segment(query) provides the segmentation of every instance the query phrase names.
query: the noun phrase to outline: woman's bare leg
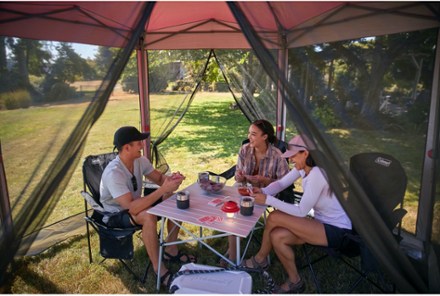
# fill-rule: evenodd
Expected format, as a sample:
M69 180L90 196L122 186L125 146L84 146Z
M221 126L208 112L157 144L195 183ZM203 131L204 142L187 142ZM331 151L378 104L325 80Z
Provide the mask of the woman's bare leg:
M301 244L299 239L288 230L284 228L275 228L271 233L271 238L273 242L277 242L274 246L274 250L277 256L284 268L289 278L292 283L297 283L300 279L300 277L296 266L294 248L293 250L292 245L296 245ZM281 287L284 288L289 288L287 287Z
M271 239L271 232L278 227L286 229L296 236L298 244L308 243L325 246L327 245L327 240L323 224L316 220L305 217L298 217L287 214L278 210L275 210L269 214L263 235L262 244L259 250L255 256L255 260L259 263L262 263L269 254L273 247Z

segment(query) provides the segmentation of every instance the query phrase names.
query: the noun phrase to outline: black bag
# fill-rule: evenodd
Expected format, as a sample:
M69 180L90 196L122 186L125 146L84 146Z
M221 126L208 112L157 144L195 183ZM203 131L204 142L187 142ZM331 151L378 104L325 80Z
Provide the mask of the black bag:
M132 259L134 252L133 241L133 237L134 229L112 229L100 227L99 235L100 241L100 252L101 256L105 258L122 259Z
M119 212L113 213L107 213L106 215L108 218L106 225L111 228L125 228L132 227L134 226L131 222L132 220L130 215L128 209L126 209Z

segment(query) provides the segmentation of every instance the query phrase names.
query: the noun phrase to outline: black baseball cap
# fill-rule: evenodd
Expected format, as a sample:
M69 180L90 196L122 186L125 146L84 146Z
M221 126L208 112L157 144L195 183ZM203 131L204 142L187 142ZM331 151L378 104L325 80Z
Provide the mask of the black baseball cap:
M114 139L113 143L115 147L116 148L120 149L123 145L127 144L133 141L137 141L144 140L149 137L150 133L141 133L136 127L130 126L123 126L116 131L114 135Z

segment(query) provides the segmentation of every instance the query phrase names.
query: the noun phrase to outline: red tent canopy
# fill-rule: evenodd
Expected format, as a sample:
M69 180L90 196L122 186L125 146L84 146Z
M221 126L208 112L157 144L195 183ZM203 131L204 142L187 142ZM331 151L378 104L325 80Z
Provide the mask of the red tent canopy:
M438 26L438 20L426 4L414 2L237 2L246 14L253 27L262 38L268 47L278 48L285 44L289 47L294 47L332 41L423 29ZM119 47L124 47L139 17L143 2L10 2L0 4L0 35L34 39L72 42ZM157 2L145 30L145 41L147 49L187 49L210 48L250 48L226 2L221 1L205 2L167 2Z

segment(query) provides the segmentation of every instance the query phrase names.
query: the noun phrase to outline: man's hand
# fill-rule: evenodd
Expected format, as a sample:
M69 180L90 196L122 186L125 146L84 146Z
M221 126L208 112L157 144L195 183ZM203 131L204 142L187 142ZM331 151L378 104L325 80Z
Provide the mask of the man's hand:
M186 177L178 171L171 174L173 175L170 176L172 180L180 180L180 184L179 185L183 182L184 179L186 179Z
M179 173L181 172L176 172L178 173L173 173L173 174L169 176L165 176L165 178L163 183L161 187L168 193L176 191L179 187L185 178L186 177Z

